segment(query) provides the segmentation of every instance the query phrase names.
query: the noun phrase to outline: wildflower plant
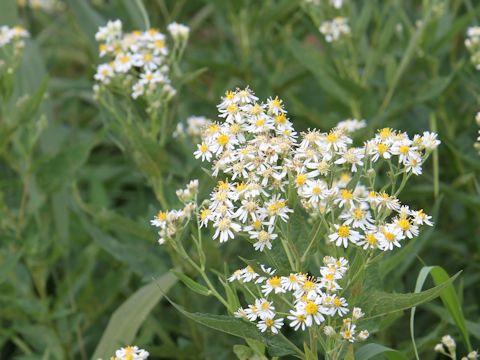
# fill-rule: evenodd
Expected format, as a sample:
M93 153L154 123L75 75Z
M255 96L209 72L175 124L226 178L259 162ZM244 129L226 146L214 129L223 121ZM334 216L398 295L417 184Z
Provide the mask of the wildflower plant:
M104 61L96 68L94 91L104 113L105 125L115 137L117 143L121 149L132 155L133 160L152 185L159 201L166 205L166 200L161 175L164 170L159 166L164 162L165 154L158 150L158 146L163 149L174 130L173 114L171 104L177 93L177 88L185 78L179 65L188 41L190 30L187 26L173 22L167 26L169 37L155 28L149 28L144 31L125 32L121 20L114 20L99 28L95 36L99 44L99 57Z
M27 30L20 26L11 27L7 26L0 26L0 95L4 101L8 101L13 91L15 73L20 64L22 58L25 45L25 39L29 37L29 34Z
M368 295L359 290L392 251L403 246L418 237L422 228L433 225L431 217L421 209L412 209L398 198L410 177L421 175L424 162L440 143L435 133L427 132L411 137L405 133L386 127L362 144L355 145L353 137L355 131L365 126L365 120L348 119L326 133L313 129L297 134L282 100L275 96L261 102L249 87L227 92L218 107L220 121L206 123L194 157L212 164L211 175L219 180L207 199L200 199L198 195L198 181L194 180L177 194L184 205L178 210L162 210L150 222L159 229L159 243L183 258L198 272L206 286L197 283L183 274L179 278L198 293L215 296L233 316L256 326L258 332L281 336L292 351L301 358L318 351L333 359L342 358L352 342L367 340L370 331L377 331L379 327L362 325L362 319L376 316L367 300ZM210 238L220 244L241 241L249 243L254 248L252 260L243 259L247 266L219 276L219 282L225 287L226 299L216 288L207 275L208 258L203 249L203 228L211 229ZM193 247L187 245L184 234L192 233ZM284 336L295 331L293 343ZM304 346L304 351L293 345L296 341Z
M478 26L468 27L467 33L467 37L465 40L465 45L471 56L470 60L477 70L480 70L480 27Z

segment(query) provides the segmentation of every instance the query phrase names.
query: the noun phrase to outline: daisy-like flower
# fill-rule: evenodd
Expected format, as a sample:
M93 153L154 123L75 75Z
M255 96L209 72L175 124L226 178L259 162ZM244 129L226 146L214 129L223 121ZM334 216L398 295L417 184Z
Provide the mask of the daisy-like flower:
M281 282L281 278L277 276L273 276L273 277L268 278L265 283L262 287L262 293L266 296L273 292L276 294L283 293L287 291L282 287Z
M308 181L305 187L302 191L302 196L306 198L310 204L315 205L313 204L318 204L321 200L325 199L330 193L328 190L328 185L324 181L320 180L311 180L313 181ZM298 175L297 178L298 180Z
M351 207L347 212L342 213L339 217L340 219L344 220L344 224L350 225L354 228L359 228L363 230L368 229L372 227L372 217L370 211L367 209L361 207L363 206Z
M339 40L343 37L350 35L350 28L348 24L348 19L341 17L337 17L332 20L323 22L319 28L319 31L324 35L327 42L334 42Z
M262 332L269 330L274 334L278 334L279 330L283 327L283 318L275 319L271 318L267 318L258 322L257 326L260 330Z
M390 224L382 228L378 236L380 237L379 242L379 248L385 251L389 250L393 250L394 246L400 248L401 246L400 241L404 239L405 237L402 232L399 228L391 224Z
M117 55L114 61L114 65L115 71L121 73L125 73L129 71L132 68L133 64L133 58L131 54L129 53L124 53L122 52Z
M403 235L410 239L411 239L419 235L419 230L418 226L414 225L410 219L404 216L400 216L394 220L394 224L396 227L402 231Z
M348 189L343 189L339 191L338 196L334 201L334 204L336 204L341 208L345 206L346 205L350 207L354 207L354 201L357 200L352 190Z
M346 329L340 332L340 334L344 340L346 340L353 343L355 340L355 333L356 325L349 323L346 328Z
M290 320L290 327L293 327L295 331L297 331L300 327L303 332L306 329L307 325L306 326L307 317L304 312L304 311L295 310L291 310L290 313L291 315L287 316L287 319Z
M195 158L197 159L201 158L201 161L206 161L210 162L210 161L212 157L212 153L210 148L208 144L204 142L202 143L197 145L197 149L194 153Z
M425 224L431 226L433 226L433 223L430 221L432 217L428 215L421 209L422 210L417 211L413 211L412 214L413 218L413 222L417 225L421 225Z
M258 316L263 320L269 318L273 318L275 315L275 308L272 304L272 303L267 300L262 298L263 299L258 299L255 301L255 305L258 310L257 311Z
M252 239L254 239L258 240L254 243L254 246L255 250L262 251L266 248L270 250L272 247L272 243L270 242L278 237L278 235L273 233L273 226L269 226L268 231L261 229L263 230L257 231L251 231L249 232L251 240Z
M302 311L306 317L305 323L307 327L312 326L314 322L319 326L326 318L321 314L327 312L323 307L321 303L321 298L317 295L314 299L309 299L305 302L300 302L297 306L297 310Z
M128 347L123 347L116 351L115 355L118 360L143 360L149 358L149 354L146 350L142 349L141 349L137 346L126 346Z
M337 160L336 159L335 164L347 164L351 165L351 172L356 172L357 170L357 166L363 166L364 164L362 160L364 157L364 150L360 148L351 148L341 153L341 157Z
M347 302L345 298L334 297L331 307L331 314L333 315L337 314L342 317L344 315L349 312L348 306Z
M300 287L303 280L303 278L292 272L289 276L285 276L281 277L281 284L284 290L289 291L297 291Z
M352 230L350 226L345 224L341 225L335 225L336 231L328 236L331 242L335 242L335 246L342 246L347 248L349 243L357 244L362 237L362 235L358 231Z
M113 76L114 76L114 70L111 65L112 64L102 64L98 66L96 74L94 75L94 79L103 83L108 84Z
M234 232L238 232L242 229L240 225L232 221L232 219L227 216L219 219L215 221L213 226L216 230L213 236L213 240L219 238L221 243L229 240L235 238Z
M245 282L249 282L255 280L258 276L259 278L259 274L255 272L253 268L251 266L247 266L243 271L242 280Z

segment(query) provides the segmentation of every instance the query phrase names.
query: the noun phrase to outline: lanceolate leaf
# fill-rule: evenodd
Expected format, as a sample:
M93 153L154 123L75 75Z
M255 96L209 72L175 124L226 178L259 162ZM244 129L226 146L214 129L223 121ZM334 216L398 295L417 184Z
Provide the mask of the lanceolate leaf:
M411 308L432 300L441 295L444 290L457 278L460 272L433 288L417 293L407 293L403 294L391 293L387 293L379 291L373 293L369 296L367 304L365 306L365 311L368 316L366 319L370 319L386 315L387 314Z
M450 283L440 295L443 305L447 309L462 335L464 341L469 351L471 351L472 347L470 343L468 331L458 297L452 284ZM417 278L415 292L419 292L422 288L425 281L429 274L431 275L436 285L445 284L449 279L447 272L441 266L429 266L422 268ZM410 322L410 330L412 342L417 359L418 359L418 352L417 352L414 334L414 320L416 308L415 306L411 311Z
M270 356L281 356L292 355L298 357L303 354L297 347L281 335L273 335L261 333L259 329L252 324L236 318L229 316L218 315L198 313L191 313L186 311L178 305L171 302L174 307L187 317L197 322L206 326L241 338L261 341L267 345Z
M113 355L115 350L122 346L128 345L133 343L135 336L141 326L151 311L163 297L164 295L177 281L176 277L172 273L167 273L160 278L141 288L122 304L113 314L91 360L96 360L100 358L108 359Z

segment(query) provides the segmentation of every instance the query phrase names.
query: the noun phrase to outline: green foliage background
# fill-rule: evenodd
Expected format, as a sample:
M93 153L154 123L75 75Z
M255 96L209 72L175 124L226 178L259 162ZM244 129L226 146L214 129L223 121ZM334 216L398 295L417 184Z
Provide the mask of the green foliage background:
M69 0L58 14L16 8L14 0L0 1L0 24L23 24L32 34L16 79L14 120L21 126L46 126L36 146L26 150L6 135L5 119L1 119L0 158L0 359L92 359L131 341L148 348L153 358L214 359L249 358L242 340L197 325L162 299L162 290L189 312L225 313L199 286L195 293L176 282L168 270L173 266L167 254L156 245L156 232L148 225L159 204L145 174L161 174L167 205L178 206L174 190L192 178L199 178L204 197L213 183L192 156L193 144L171 138L162 152L153 147L144 150L154 158L155 167L140 166L134 155L122 150L92 94L93 76L98 59L94 33L109 19L121 18L127 31L145 27L139 2L131 0L105 1ZM459 303L467 322L465 331L440 300L417 307L415 317L416 344L421 359L434 359L433 346L446 332L460 340L467 330L474 345L480 342L480 193L479 188L480 159L473 147L478 132L473 118L480 109L480 73L473 68L463 43L467 26L479 23L480 5L468 0L389 0L349 1L352 36L347 48L326 44L317 29L325 14L314 11L301 0L148 0L143 2L153 26L163 31L172 20L191 26L191 37L182 64L183 72L193 74L178 92L172 119L177 123L191 115L204 115L215 119L218 99L228 89L249 84L261 99L274 94L282 98L298 131L313 127L328 130L345 117L365 118L369 124L363 135L372 135L376 128L389 126L413 133L429 130L438 132L443 145L424 168L424 175L409 184L401 199L434 215L435 225L374 275L388 292L411 292L422 287L417 276L424 265L439 265L451 275L463 269L444 303ZM375 342L401 351L413 359L409 316L398 311L382 320L381 327L390 329L376 333ZM232 241L227 248L208 241L209 265L223 273L225 263L232 269L246 251ZM356 357L366 359L380 349L368 348ZM432 277L442 283L442 274L433 270ZM187 266L183 270L187 275L193 271ZM466 354L466 343L459 345Z

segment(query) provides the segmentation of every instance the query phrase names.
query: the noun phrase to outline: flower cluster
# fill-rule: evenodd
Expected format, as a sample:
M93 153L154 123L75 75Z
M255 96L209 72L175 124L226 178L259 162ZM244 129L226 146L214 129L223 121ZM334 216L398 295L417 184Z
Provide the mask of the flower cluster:
M474 27L469 27L467 31L467 38L465 41L465 45L470 53L471 57L471 61L478 71L480 69L480 29L479 25Z
M100 42L99 49L100 57L107 57L109 61L99 65L94 78L102 84L109 85L114 79L131 86L131 96L135 99L144 95L153 99L162 96L168 99L175 95L176 91L172 86L169 76L170 72L169 53L166 36L157 30L152 28L144 32L136 31L129 33L123 33L121 20L107 22L105 27L100 27L96 35L96 40ZM188 30L186 26L173 23L168 27L175 42L185 43L188 37Z
M146 350L142 349L141 349L137 346L126 346L128 347L123 347L115 351L115 356L111 357L110 360L144 360L148 358L149 354Z
M16 26L12 28L7 26L0 26L0 49L11 43L17 48L23 48L25 44L24 39L30 36L27 30L20 26Z
M319 30L324 36L327 42L335 42L340 40L344 37L350 35L350 28L348 24L348 19L344 17L339 16L330 21L325 21L320 25Z
M427 132L410 138L407 134L387 128L381 130L361 147L352 146L353 140L348 134L364 126L366 122L352 119L342 122L328 133L312 130L301 134L300 141L279 98L269 98L266 103L259 102L251 89L228 91L218 106L220 117L225 118L223 123L212 123L204 129L201 142L194 154L196 158L213 162L212 171L214 177L222 173L228 177L218 183L200 214L201 225L206 226L211 222L215 231L213 238L224 242L235 237L235 233L242 232L249 237L256 250L271 249L272 243L278 236L276 227L279 222L286 222L293 211L288 205L289 189L295 188L301 204L316 222L336 245L347 247L350 243L368 249L392 250L394 246L399 247L402 240L418 236L420 225L432 225L431 218L421 210L416 211L400 203L395 194L375 191L375 176L383 162L388 163L392 178L402 177L402 182L398 189L391 189L398 193L411 175L421 174L423 163L430 153L439 143L435 134ZM359 181L366 180L368 187Z
M474 145L475 149L480 152L480 129L479 131L477 140ZM478 112L475 117L477 125L480 127L480 112Z
M192 180L186 187L185 189L180 189L176 191L177 197L184 203L184 207L178 210L160 211L151 221L151 225L160 228L158 233L159 237L158 244L163 245L168 240L173 238L186 221L191 218L192 215L196 209L196 198L198 191L198 180Z
M322 326L326 323L326 318L343 317L350 311L346 299L337 294L342 289L339 283L348 269L348 261L344 258L335 258L328 256L323 259L324 266L320 268L321 276L317 278L300 273L292 273L286 276L275 276L276 271L261 265L263 275L258 274L251 266L235 271L229 279L230 282L238 281L244 284L252 282L260 286L260 293L253 303L246 308L240 308L235 313L236 317L243 318L252 322L257 322L257 327L263 332L268 330L276 334L284 326L284 318L276 318L278 312L275 307L280 307L284 304L289 304L287 317L290 326L296 331L305 329L315 325ZM324 326L324 332L329 336L334 336L338 333L343 339L352 342L358 339L365 340L368 336L368 332L364 330L356 334L356 327L355 322L364 315L360 308L354 308L350 318L343 319L341 328L336 330L331 326ZM283 298L283 302L276 305L272 299L273 295Z
M199 139L201 136L205 128L206 128L212 124L211 120L203 116L192 116L186 119L186 124L179 122L177 125L176 129L172 135L176 138L182 138L189 137L195 139Z
M435 345L434 349L435 351L444 355L452 359L457 359L456 354L456 343L454 339L449 335L442 336L441 342ZM462 360L475 360L479 357L477 351L472 351L465 356L460 359Z

